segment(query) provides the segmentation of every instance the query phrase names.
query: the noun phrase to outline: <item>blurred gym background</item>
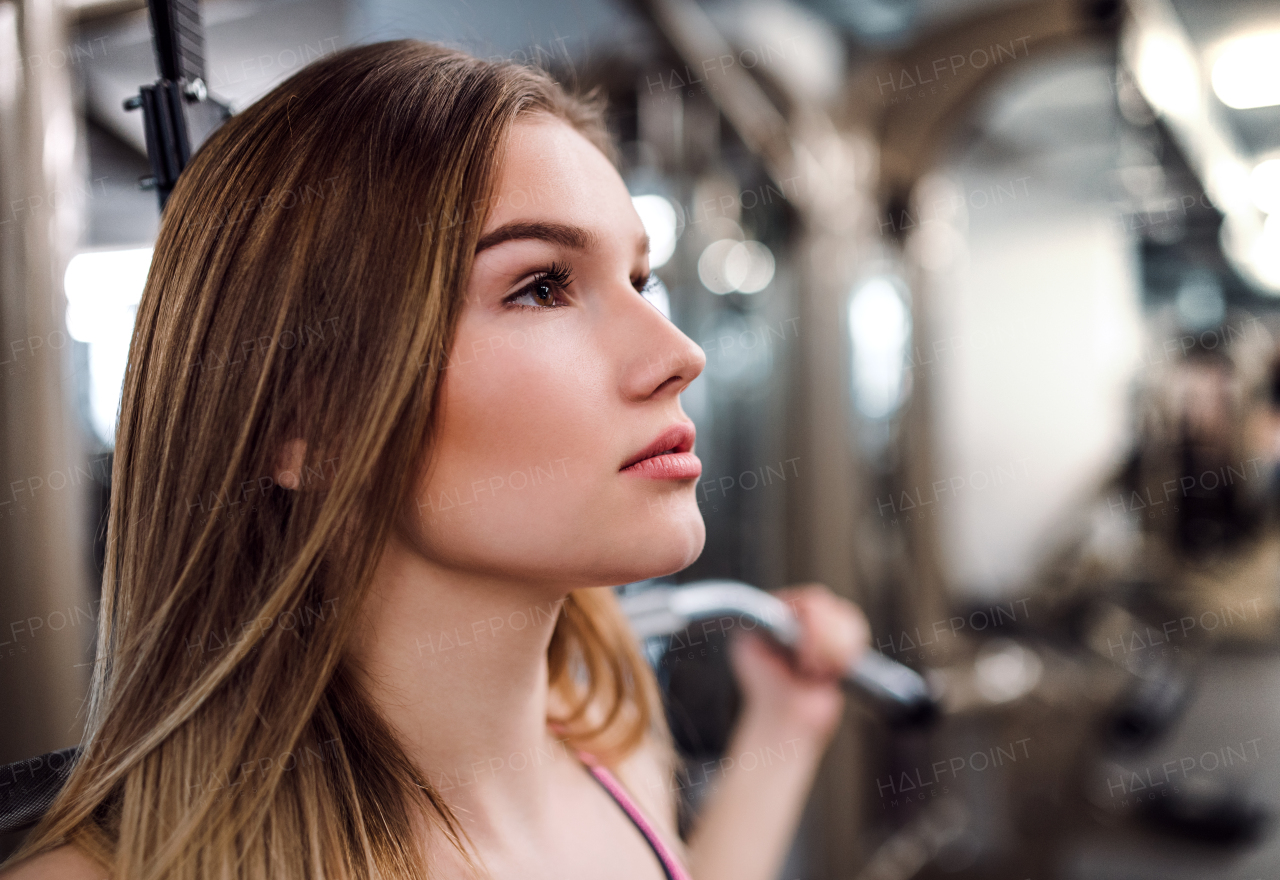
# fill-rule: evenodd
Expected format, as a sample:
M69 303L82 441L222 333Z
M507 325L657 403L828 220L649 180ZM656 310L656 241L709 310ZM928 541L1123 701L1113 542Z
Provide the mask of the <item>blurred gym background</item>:
M881 652L925 672L946 697L945 717L929 730L894 730L855 701L826 760L782 880L853 878L1259 878L1280 876L1280 509L1280 6L1267 0L487 0L484 4L395 0L205 0L201 5L207 95L235 113L309 61L352 44L409 36L548 67L563 80L607 90L626 180L653 241L657 305L707 351L707 368L682 397L698 429L707 550L677 581L727 576L768 588L817 579L864 606ZM132 323L159 220L141 117L123 104L157 76L146 5L135 0L0 1L0 763L79 743L94 635L116 411ZM703 790L713 784L737 700L720 640L691 632L655 656L686 765L678 784L691 822Z

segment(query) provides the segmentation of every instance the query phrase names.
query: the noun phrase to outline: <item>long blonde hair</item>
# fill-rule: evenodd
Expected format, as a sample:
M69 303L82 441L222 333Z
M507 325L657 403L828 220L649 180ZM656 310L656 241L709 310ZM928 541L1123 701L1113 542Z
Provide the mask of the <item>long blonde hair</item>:
M574 98L543 72L413 40L345 49L302 70L224 126L194 156L168 201L133 335L118 429L98 643L83 751L54 807L28 836L14 861L71 842L118 875L138 879L426 877L411 821L417 810L461 848L459 827L445 800L409 759L346 665L343 649L393 523L430 449L438 391L506 135L514 120L532 112L563 118L615 159L598 97ZM561 609L548 654L551 690L570 711L555 721L573 744L615 763L649 737L670 749L657 688L608 587L574 591ZM305 439L307 453L293 492L274 483L277 450L291 438ZM253 761L256 786L216 786L212 781L239 778Z

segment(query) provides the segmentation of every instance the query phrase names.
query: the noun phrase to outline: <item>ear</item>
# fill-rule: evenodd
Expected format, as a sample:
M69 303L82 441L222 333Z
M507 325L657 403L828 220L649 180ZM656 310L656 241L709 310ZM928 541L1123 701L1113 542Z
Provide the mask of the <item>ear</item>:
M274 475L276 483L289 490L297 490L301 484L302 467L306 450L306 441L300 438L295 438L284 443L277 457Z

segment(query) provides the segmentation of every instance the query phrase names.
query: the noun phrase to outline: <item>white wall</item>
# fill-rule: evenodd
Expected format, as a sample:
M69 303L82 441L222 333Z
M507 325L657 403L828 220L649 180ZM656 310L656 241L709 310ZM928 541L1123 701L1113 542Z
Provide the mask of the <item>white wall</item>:
M1128 386L1139 359L1142 334L1135 256L1128 238L1106 206L1089 207L1035 193L1034 183L1022 203L1007 211L998 206L969 211L968 256L941 280L932 298L936 320L929 338L952 340L934 359L937 479L948 481L948 491L939 489L939 530L947 569L957 590L981 599L1015 591L1054 536L1054 521L1118 461L1129 441Z

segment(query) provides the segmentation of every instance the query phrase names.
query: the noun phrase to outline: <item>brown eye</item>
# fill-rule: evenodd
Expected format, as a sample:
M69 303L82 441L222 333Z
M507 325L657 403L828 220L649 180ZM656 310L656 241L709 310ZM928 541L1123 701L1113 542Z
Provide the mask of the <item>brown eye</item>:
M544 309L562 307L555 304L556 295L563 293L572 280L567 267L554 265L548 269L540 272L536 278L519 291L506 298L505 303L510 306L523 309ZM519 302L528 298L528 302Z
M553 307L558 288L556 284L550 280L542 279L531 284L522 290L508 298L507 303L524 308L546 308ZM528 299L533 303L529 306L519 301Z
M544 304L548 303L554 300L555 294L555 288L550 282L543 280L534 285L533 294L535 297L544 298Z

